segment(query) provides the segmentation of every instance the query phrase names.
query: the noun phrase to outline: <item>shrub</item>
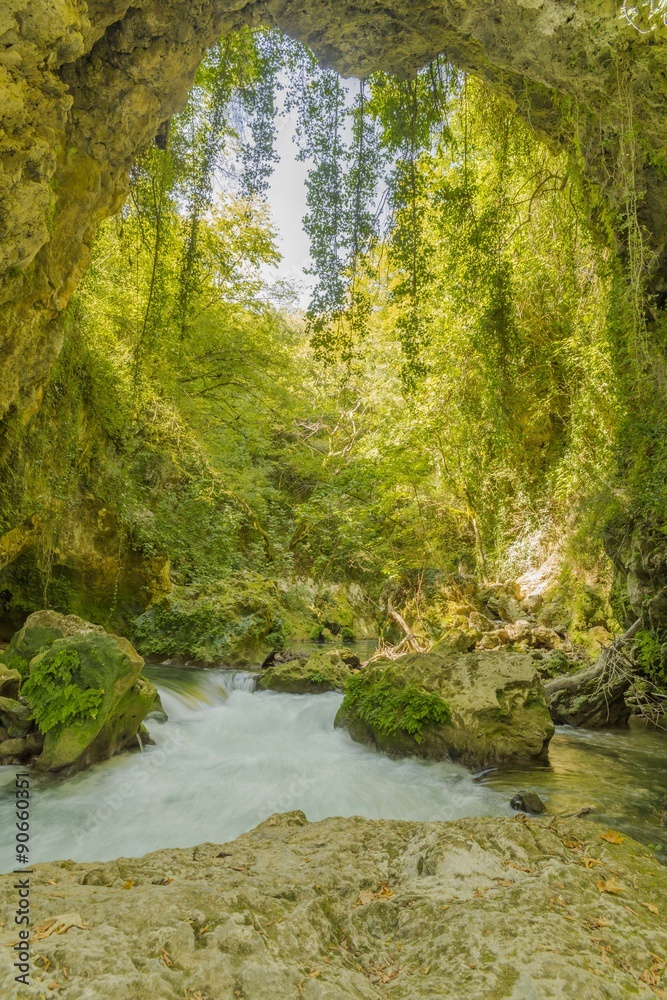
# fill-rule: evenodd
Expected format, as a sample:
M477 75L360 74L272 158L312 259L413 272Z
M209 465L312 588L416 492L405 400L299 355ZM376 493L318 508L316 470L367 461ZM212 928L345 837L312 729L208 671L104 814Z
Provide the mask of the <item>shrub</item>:
M642 629L635 635L634 646L634 653L636 661L647 677L659 686L667 689L667 644L658 632L652 629Z

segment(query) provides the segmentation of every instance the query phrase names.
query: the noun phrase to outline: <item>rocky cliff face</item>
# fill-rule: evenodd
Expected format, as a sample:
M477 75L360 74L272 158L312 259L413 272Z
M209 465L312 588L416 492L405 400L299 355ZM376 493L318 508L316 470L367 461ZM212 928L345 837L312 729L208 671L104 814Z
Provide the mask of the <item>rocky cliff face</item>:
M406 75L442 51L460 68L480 74L505 93L534 126L555 141L579 147L591 179L603 188L612 212L623 214L629 186L619 174L634 160L639 215L658 255L664 254L667 193L662 165L666 140L667 46L664 32L642 35L619 18L616 0L445 0L391 0L380 6L373 0L359 0L353 5L324 0L134 0L8 0L0 11L0 125L0 417L15 405L24 410L46 377L62 341L57 317L87 265L90 244L100 220L117 210L125 197L128 170L135 156L184 102L197 65L214 38L247 22L275 24L308 43L322 59L347 74L364 74L378 67ZM655 288L666 287L664 267ZM617 220L616 232L622 239L623 223Z

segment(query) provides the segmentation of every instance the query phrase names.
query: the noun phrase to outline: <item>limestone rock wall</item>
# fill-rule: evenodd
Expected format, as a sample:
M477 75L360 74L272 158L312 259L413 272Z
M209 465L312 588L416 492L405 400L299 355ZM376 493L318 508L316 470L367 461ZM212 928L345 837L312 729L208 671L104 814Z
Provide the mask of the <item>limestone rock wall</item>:
M667 195L663 167L666 143L667 32L641 35L619 18L616 0L389 0L356 0L355 5L332 0L120 0L4 0L0 8L0 418L13 406L26 409L47 375L62 341L57 317L87 265L91 240L100 221L120 207L127 190L127 173L137 153L152 139L161 123L183 106L197 65L214 38L246 22L276 24L309 44L322 59L347 74L363 74L379 67L406 75L442 51L459 67L480 74L507 94L535 127L556 141L580 145L591 179L601 185L613 210L623 209L628 187L618 173L618 162L635 158L640 216L659 256L664 254ZM654 287L667 287L663 267ZM630 130L636 135L631 149L627 149Z

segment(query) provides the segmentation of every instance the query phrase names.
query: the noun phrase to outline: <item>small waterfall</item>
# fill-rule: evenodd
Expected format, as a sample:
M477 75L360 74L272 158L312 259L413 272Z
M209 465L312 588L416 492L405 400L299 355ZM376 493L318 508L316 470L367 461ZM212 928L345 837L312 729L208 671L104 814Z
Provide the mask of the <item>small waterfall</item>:
M256 687L256 674L245 670L227 669L207 669L179 667L147 666L144 672L159 688L164 707L170 719L184 719L204 709L218 706L225 702L233 692L254 692Z
M225 670L216 673L216 680L227 693L234 691L239 691L254 692L256 688L257 675L246 671L242 671Z

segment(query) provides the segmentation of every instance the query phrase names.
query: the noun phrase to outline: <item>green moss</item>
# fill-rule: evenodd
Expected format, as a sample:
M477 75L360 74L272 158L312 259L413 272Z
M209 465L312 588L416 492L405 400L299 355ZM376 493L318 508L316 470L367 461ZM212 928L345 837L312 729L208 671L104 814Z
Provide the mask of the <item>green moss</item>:
M349 678L342 710L352 709L359 718L381 736L391 736L402 730L407 733L420 743L424 726L445 724L451 720L451 712L447 703L438 695L412 685L397 686L395 679L377 678L371 673L362 672Z
M38 627L19 631L13 637L8 647L1 655L2 662L12 669L18 670L22 677L27 677L29 664L33 657L49 648L53 642L61 637L61 632L56 629L47 627Z
M22 687L22 693L30 705L34 719L42 733L85 719L96 719L105 691L99 688L82 689L75 679L81 667L79 655L76 649L61 646L46 652L38 661Z
M145 654L183 657L211 663L239 660L256 661L273 649L282 649L290 636L305 637L313 626L304 604L302 612L288 607L276 582L249 572L231 574L224 580L196 587L177 587L170 595L159 601L136 620L134 633L138 649Z

